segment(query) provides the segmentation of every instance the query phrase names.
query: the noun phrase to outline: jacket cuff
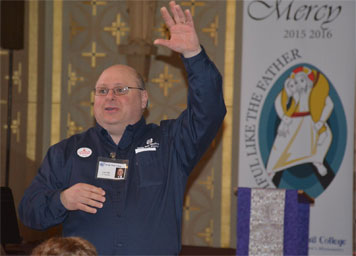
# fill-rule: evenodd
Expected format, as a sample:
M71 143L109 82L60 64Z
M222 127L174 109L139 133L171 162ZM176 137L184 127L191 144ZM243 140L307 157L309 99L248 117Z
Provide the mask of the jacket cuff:
M186 68L187 69L188 69L197 62L204 59L208 58L208 57L203 46L201 44L201 49L202 49L200 53L192 57L188 58L185 58L182 54L181 57L183 62Z
M64 216L67 212L67 210L62 203L60 199L60 193L62 192L61 190L57 190L54 194L52 198L52 200L50 200L50 204L49 209L51 209L53 216L57 217L55 218L60 218Z

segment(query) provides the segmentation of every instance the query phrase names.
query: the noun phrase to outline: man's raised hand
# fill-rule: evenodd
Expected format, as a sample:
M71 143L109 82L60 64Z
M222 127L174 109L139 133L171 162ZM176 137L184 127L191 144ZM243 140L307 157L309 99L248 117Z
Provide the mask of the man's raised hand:
M171 36L169 40L161 39L156 39L154 42L155 45L161 45L166 47L172 50L182 54L186 58L192 57L198 54L201 50L198 37L195 29L193 19L191 14L188 9L183 12L182 8L173 1L172 0L169 4L172 15L172 17L169 13L166 7L162 7L160 11L165 23L169 30Z

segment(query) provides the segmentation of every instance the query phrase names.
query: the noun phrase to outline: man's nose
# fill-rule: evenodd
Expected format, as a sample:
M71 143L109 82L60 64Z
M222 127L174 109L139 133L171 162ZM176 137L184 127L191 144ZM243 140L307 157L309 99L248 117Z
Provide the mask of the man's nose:
M115 98L116 96L114 93L114 92L111 88L108 92L108 94L106 96L107 99L111 100Z

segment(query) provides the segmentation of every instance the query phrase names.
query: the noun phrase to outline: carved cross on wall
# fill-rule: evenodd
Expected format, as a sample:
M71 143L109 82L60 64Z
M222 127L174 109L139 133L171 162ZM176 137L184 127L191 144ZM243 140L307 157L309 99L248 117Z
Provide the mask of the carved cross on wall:
M149 72L150 64L150 55L155 55L157 50L156 46L153 45L153 41L152 34L154 27L155 14L157 5L156 1L150 0L137 0L135 1L127 0L128 11L129 15L129 24L130 30L129 37L129 41L127 45L119 45L119 53L126 55L128 65L136 69L143 77L145 81L147 81Z

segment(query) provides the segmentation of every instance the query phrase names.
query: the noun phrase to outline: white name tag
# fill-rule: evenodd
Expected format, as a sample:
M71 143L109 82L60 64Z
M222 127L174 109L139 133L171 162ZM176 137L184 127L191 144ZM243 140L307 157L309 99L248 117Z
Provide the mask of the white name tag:
M141 152L148 151L156 151L156 148L154 147L146 147L148 148L143 147L139 147L135 149L135 153L137 154Z
M121 180L125 180L127 176L128 166L128 160L113 159L100 157L98 158L97 169L97 173L96 178L100 179Z

